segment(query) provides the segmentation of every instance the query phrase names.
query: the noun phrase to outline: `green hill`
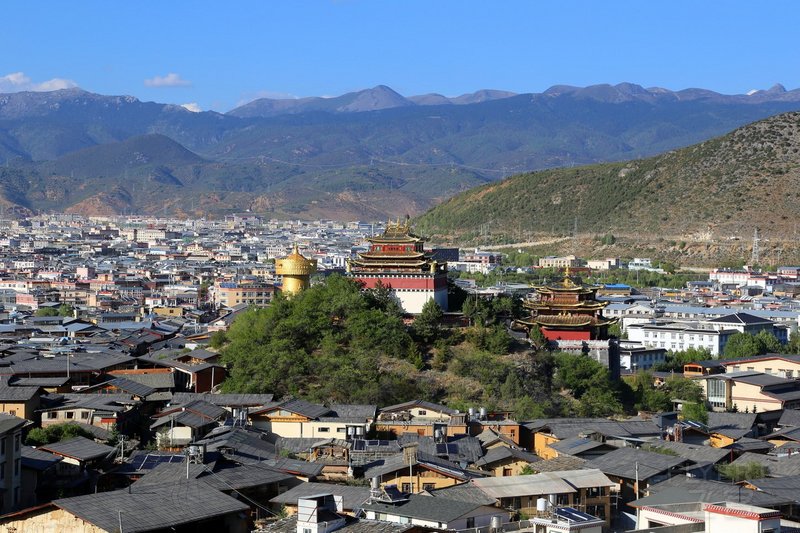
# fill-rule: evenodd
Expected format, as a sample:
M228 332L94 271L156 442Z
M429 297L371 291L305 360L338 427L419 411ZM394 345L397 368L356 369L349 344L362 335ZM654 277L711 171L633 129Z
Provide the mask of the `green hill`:
M468 239L480 233L509 236L518 231L569 235L577 218L580 232L614 232L656 235L684 235L708 231L719 237L751 234L754 227L788 234L794 231L800 207L800 113L791 112L750 124L721 137L648 159L542 171L517 175L497 183L481 186L453 197L421 216L417 223L418 231L439 239Z

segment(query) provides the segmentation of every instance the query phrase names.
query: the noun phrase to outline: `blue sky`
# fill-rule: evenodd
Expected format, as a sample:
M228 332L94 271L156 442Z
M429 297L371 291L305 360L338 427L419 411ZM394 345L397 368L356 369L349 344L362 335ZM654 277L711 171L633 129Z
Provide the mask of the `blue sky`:
M102 94L130 94L143 100L196 105L199 109L225 111L259 96L331 96L384 83L405 95L436 92L451 96L486 88L538 93L555 84L586 85L627 81L672 89L699 87L735 94L781 82L789 89L800 87L800 53L797 39L800 2L712 1L483 1L388 0L250 1L46 1L8 0L2 4L3 22L0 39L0 92L31 89L43 90L73 85Z

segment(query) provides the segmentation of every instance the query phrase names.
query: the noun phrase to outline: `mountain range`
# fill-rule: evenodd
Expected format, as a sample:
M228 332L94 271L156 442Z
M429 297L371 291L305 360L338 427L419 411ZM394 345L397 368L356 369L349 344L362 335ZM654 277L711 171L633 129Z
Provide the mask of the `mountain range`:
M459 192L525 171L642 158L702 141L771 115L800 109L800 90L787 91L780 86L743 95L725 95L702 89L671 91L625 83L585 87L555 86L542 93L518 94L491 89L451 98L436 94L403 97L385 85L332 98L260 99L225 113L193 112L176 105L144 102L129 96L106 96L75 89L48 92L0 94L0 206L19 213L47 210L103 214L120 213L171 213L184 216L217 215L248 209L275 217L366 219L420 213Z
M651 158L525 173L454 196L421 216L417 222L417 230L440 241L468 241L481 233L513 243L518 228L541 235L570 235L578 224L580 234L645 236L687 241L710 242L748 240L759 227L763 235L793 241L791 248L796 250L797 220L800 215L800 112L789 112L741 127L726 135Z

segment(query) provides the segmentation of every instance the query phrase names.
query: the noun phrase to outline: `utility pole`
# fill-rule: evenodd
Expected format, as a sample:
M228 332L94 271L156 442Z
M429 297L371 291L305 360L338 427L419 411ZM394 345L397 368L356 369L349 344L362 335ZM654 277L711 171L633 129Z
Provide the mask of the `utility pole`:
M751 259L751 266L756 266L759 262L760 256L760 252L759 247L760 239L759 234L757 226L754 231Z

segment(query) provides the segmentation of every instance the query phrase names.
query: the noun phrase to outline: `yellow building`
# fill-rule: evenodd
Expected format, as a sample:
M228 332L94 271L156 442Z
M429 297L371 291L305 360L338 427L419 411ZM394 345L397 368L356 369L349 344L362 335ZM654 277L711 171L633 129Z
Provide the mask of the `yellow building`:
M317 263L316 259L308 259L299 253L298 245L295 243L292 253L284 258L276 260L276 275L282 276L282 291L287 294L296 294L309 287L310 283L310 276L316 271Z

